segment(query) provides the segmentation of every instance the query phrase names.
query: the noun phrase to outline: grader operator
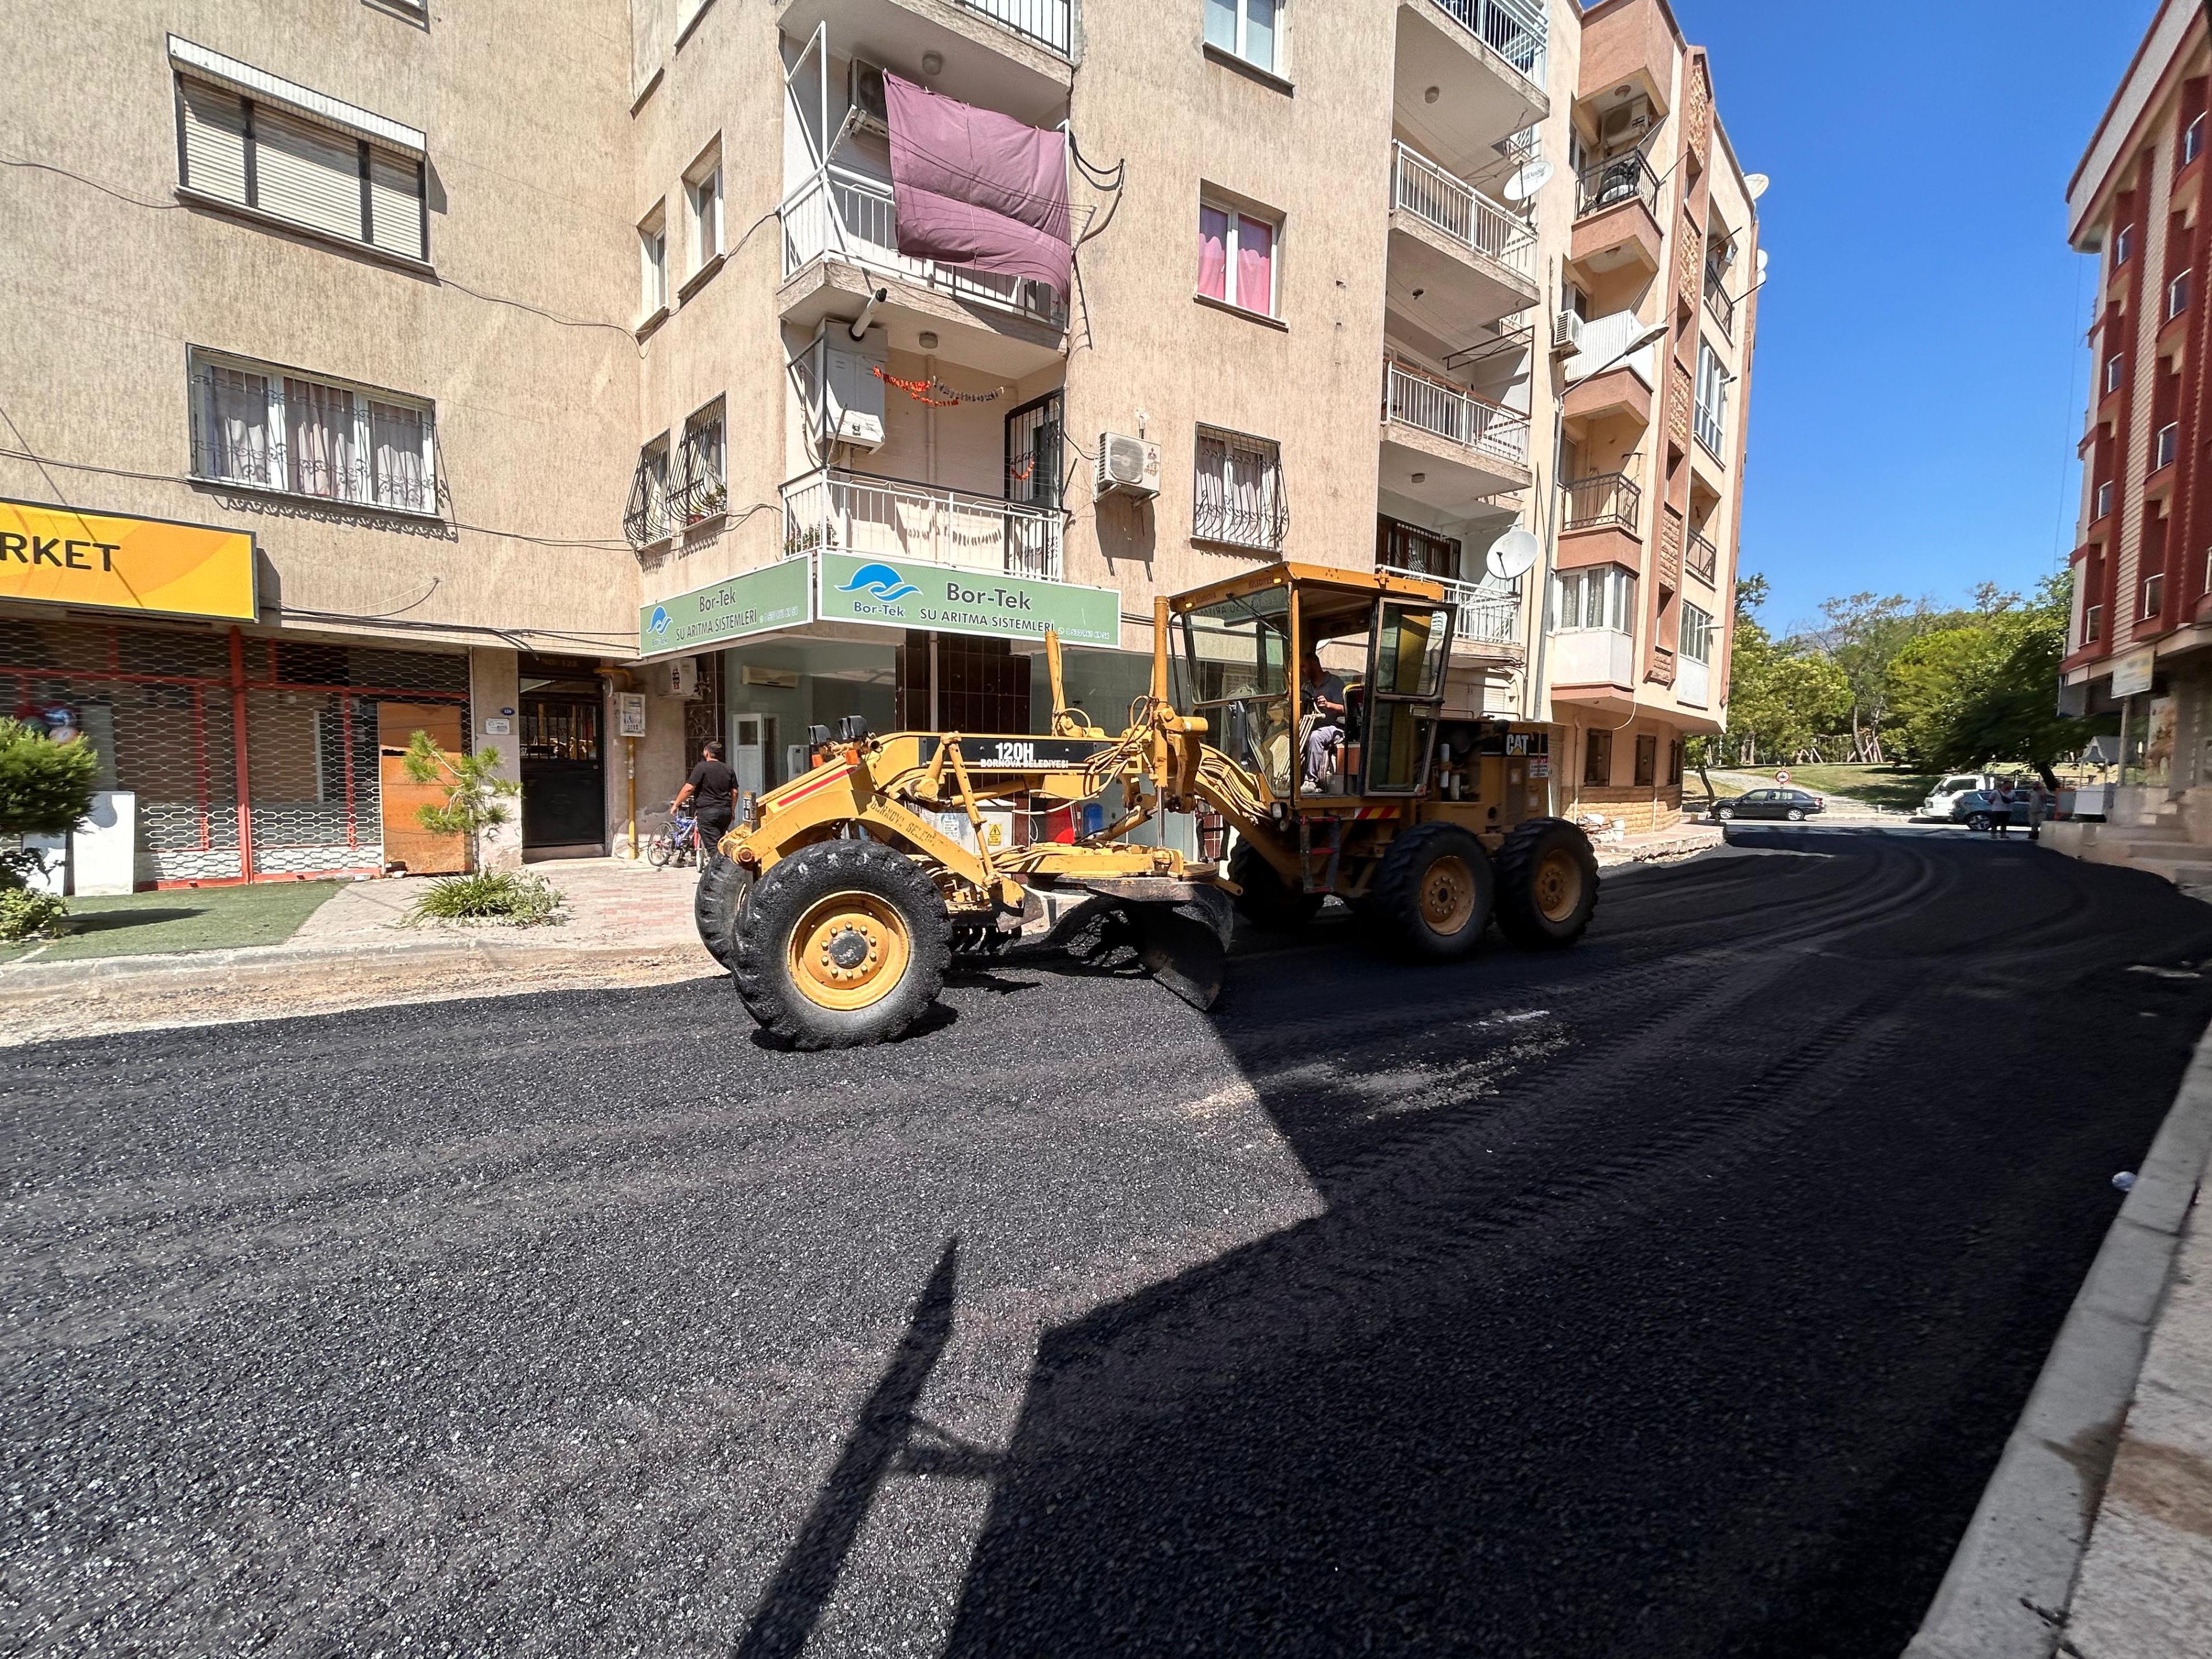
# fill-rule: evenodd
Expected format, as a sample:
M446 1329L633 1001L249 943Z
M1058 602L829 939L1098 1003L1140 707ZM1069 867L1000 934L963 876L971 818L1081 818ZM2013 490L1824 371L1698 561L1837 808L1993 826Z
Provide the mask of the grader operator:
M1114 733L1066 703L1057 638L1047 639L1054 710L1049 734L871 733L855 719L818 736L813 769L766 794L720 843L698 886L697 926L753 1017L773 1035L802 1049L854 1046L897 1036L932 1004L953 953L983 955L1103 915L1123 925L1144 965L1188 1001L1206 1007L1219 994L1231 901L1256 926L1300 928L1334 895L1405 955L1444 961L1472 951L1493 917L1511 942L1534 949L1570 945L1586 930L1599 894L1595 857L1579 827L1540 813L1542 733L1443 713L1455 611L1440 585L1392 574L1283 564L1156 602L1152 684ZM1216 811L1237 836L1227 868L1133 836L1170 812ZM1091 802L1106 808L1099 828L1064 841L1024 836L1038 813ZM1298 665L1312 652L1336 664L1326 697L1302 694Z

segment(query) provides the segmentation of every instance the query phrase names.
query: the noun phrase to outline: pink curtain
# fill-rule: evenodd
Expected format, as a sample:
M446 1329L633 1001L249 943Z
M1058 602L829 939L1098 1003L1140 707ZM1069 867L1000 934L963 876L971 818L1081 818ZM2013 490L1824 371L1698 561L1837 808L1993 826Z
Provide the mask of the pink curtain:
M885 82L897 247L902 254L1046 283L1064 296L1071 286L1072 252L1064 132L1035 129L998 112L974 108L887 73Z
M1265 223L1251 217L1240 216L1238 239L1237 303L1245 309L1271 314L1273 297L1272 274L1272 229Z
M1225 300L1226 250L1228 215L1221 210L1201 205L1199 234L1198 293L1216 299Z

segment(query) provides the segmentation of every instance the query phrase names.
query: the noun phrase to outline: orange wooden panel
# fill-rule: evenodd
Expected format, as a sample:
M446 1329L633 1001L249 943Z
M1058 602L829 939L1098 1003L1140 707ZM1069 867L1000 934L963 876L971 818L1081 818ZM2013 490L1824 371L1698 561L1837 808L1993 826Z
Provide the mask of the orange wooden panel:
M465 839L459 835L436 835L422 829L416 817L422 805L443 805L448 791L440 785L417 785L409 780L402 761L415 731L424 731L441 750L458 753L466 743L462 709L454 704L379 703L379 742L384 854L386 863L401 862L414 874L445 874L463 872L468 866Z

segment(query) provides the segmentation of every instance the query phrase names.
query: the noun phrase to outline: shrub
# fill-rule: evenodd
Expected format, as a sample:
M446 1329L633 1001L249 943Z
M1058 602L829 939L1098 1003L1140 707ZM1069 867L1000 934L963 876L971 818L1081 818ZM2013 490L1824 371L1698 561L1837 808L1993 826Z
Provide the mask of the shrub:
M558 913L564 901L561 893L540 875L512 872L481 872L434 880L413 907L412 919L416 921L483 921L514 926L546 925L564 920Z
M403 764L410 781L418 785L439 785L448 792L445 805L425 805L417 809L417 823L432 833L459 835L467 839L471 870L483 872L483 840L488 830L510 822L513 815L507 802L520 793L520 782L496 775L501 763L497 750L489 746L476 753L450 754L440 749L424 731L414 731Z
M88 813L99 769L98 756L88 742L61 744L50 741L42 732L12 720L0 719L0 835L66 835Z
M61 899L51 894L22 887L0 885L0 941L18 942L36 938L54 938L67 931L66 908Z

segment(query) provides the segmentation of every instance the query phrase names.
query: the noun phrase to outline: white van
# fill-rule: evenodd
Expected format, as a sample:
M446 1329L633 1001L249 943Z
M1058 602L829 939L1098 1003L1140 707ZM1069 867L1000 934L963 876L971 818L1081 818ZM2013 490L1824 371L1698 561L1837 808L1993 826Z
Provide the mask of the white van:
M1968 793L1994 788L1996 781L1994 773L1954 774L1941 779L1928 795L1920 811L1920 817L1949 820L1953 815L1953 809L1960 797Z

